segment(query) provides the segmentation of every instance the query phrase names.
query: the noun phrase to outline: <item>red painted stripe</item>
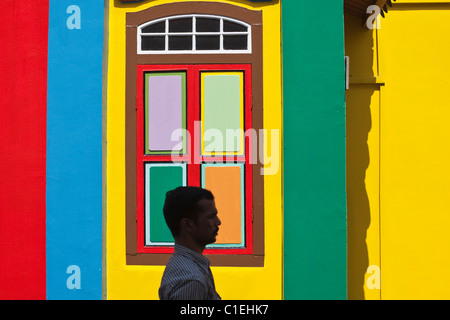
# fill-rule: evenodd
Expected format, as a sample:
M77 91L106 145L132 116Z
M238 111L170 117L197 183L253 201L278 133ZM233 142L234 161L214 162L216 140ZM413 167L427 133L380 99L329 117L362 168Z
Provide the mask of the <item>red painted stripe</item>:
M46 299L45 228L46 210L45 206L46 166L46 107L48 23L49 0L39 1L25 1L3 0L0 12L0 136L1 145L0 166L0 299Z

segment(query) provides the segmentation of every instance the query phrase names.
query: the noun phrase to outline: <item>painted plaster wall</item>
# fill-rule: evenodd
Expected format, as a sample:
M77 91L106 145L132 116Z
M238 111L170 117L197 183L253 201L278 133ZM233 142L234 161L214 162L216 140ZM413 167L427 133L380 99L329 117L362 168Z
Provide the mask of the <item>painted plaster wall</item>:
M448 299L448 278L445 274L449 261L448 249L450 245L447 228L450 223L448 212L448 200L450 193L448 186L449 174L448 165L450 158L448 143L450 137L448 129L449 114L448 81L450 48L445 40L449 32L448 23L450 5L445 1L406 1L398 1L381 22L380 29L372 31L362 29L352 17L346 17L346 54L350 55L351 63L350 71L352 83L347 95L348 147L349 258L348 263L349 299Z
M164 266L152 266L126 265L125 232L125 80L125 12L133 12L174 1L144 1L140 3L122 4L118 1L110 0L109 5L108 84L107 99L108 103L107 120L107 241L106 245L107 285L107 299L158 299L158 290ZM265 176L265 267L212 267L217 289L223 299L282 299L282 216L281 193L281 167L272 174ZM281 65L280 38L280 3L276 1L269 4L252 4L246 1L213 1L230 3L247 8L263 11L264 63L264 128L269 130L274 129L278 131L281 139ZM273 147L280 156L281 152L281 142L272 140L268 143L269 153ZM281 161L277 164L281 166Z
M45 227L46 209L45 205L46 165L46 79L47 57L48 2L43 0L39 5L30 2L4 1L0 13L0 38L2 42L0 46L0 113L0 140L2 144L0 155L0 262L0 299L45 299L46 294L45 235Z
M449 186L450 134L448 127L450 116L448 89L448 75L450 71L450 47L447 40L450 28L447 22L450 17L450 3L441 1L432 4L427 1L399 1L380 28L380 73L385 79L386 85L382 93L380 156L381 264L381 299L449 299L449 279L446 273L448 269L450 241L447 230L450 224L449 203L450 190Z
M74 5L72 1L50 0L49 15L49 23L47 111L47 146L46 233L47 299L102 299L102 227L103 222L102 207L102 104L103 44L103 2L83 0Z
M346 271L347 262L346 253L346 236L345 136L344 33L342 20L343 12L343 1L288 1L282 2L283 18L283 105L284 118L283 152L284 174L284 286L286 299L347 299Z
M3 144L0 175L2 180L0 192L0 240L1 246L0 295L1 299L102 299L102 67L103 45L103 2L82 0L75 5L72 1L49 0L40 2L30 1L2 1L1 54L1 125L0 138Z

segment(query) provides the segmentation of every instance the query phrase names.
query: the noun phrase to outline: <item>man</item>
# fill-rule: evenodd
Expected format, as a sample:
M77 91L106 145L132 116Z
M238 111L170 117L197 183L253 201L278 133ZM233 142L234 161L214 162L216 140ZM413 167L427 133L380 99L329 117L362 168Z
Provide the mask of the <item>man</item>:
M163 211L166 222L175 240L175 247L173 255L168 261L162 279L159 294L160 300L217 300L221 299L216 291L213 276L210 269L210 261L202 254L206 245L215 242L221 222L217 215L213 194L208 190L197 187L179 187L167 192Z

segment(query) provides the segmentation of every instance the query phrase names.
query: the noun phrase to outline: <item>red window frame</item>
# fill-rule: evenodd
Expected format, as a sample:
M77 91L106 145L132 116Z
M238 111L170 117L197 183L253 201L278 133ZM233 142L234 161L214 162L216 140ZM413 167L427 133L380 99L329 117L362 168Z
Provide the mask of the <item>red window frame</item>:
M145 192L144 181L144 166L146 162L162 163L187 163L187 186L201 186L201 163L211 163L215 161L228 161L232 160L244 164L245 246L244 248L211 248L205 249L204 254L233 254L244 255L253 254L253 224L252 213L253 209L252 196L252 166L251 162L252 156L252 134L245 134L245 156L234 155L214 156L201 156L201 138L200 127L194 124L200 120L201 104L200 89L200 72L221 71L244 71L244 132L252 128L252 101L251 64L175 64L173 65L137 65L137 123L136 127L137 133L137 148L136 152L137 166L137 193L136 206L137 236L137 253L173 253L173 246L145 246L144 203ZM170 154L164 155L144 155L144 72L165 71L169 72L180 71L186 71L186 113L187 129L190 134L191 139L187 141L187 149L185 155L177 157L177 161L173 162Z

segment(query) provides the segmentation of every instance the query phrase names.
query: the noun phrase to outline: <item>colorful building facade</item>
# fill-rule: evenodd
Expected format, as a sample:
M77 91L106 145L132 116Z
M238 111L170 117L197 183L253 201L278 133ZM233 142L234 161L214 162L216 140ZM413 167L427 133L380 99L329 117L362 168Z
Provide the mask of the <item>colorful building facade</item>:
M1 250L0 297L4 299L156 299L164 267L173 249L173 239L164 222L161 212L165 191L180 185L203 186L213 191L222 224L217 242L205 249L222 299L359 299L446 298L445 281L436 270L445 270L447 241L440 230L446 226L446 170L445 125L445 49L439 41L442 33L432 32L445 16L446 3L430 4L399 0L390 7L390 1L368 1L363 5L350 1L250 1L246 0L172 1L166 0L124 1L47 1L36 3L9 1L2 14L1 78L2 98L1 136L5 144L1 168L0 236ZM421 56L420 81L411 76L411 62ZM378 7L385 16L378 25L369 24ZM419 32L410 33L411 21L421 21ZM415 44L418 36L426 46Z

